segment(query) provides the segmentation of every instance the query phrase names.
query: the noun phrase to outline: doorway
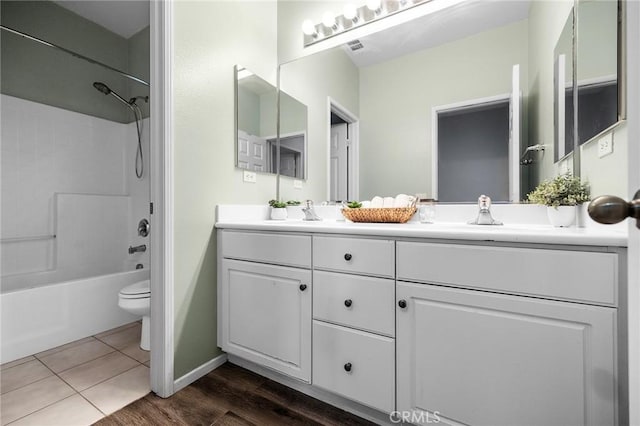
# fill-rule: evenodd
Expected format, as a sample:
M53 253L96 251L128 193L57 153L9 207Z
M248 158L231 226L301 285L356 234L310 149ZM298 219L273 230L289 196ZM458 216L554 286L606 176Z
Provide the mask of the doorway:
M356 116L330 98L329 99L329 165L328 200L338 202L352 200L358 200L359 195L358 174L359 122Z

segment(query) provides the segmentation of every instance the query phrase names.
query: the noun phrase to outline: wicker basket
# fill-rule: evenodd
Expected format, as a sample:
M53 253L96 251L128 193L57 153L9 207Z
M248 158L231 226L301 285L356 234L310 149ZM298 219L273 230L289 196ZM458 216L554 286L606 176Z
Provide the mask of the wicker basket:
M342 213L345 218L355 222L382 223L406 223L416 212L416 207L405 207L403 208L360 208L350 209L348 208L342 209Z

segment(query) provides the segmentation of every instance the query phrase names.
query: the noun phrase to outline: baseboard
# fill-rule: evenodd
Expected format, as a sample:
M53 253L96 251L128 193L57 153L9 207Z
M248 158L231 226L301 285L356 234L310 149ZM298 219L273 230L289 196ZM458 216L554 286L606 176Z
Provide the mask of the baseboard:
M227 362L227 354L222 354L198 367L186 374L182 376L174 381L174 393L180 390L194 382L217 368Z
M287 376L234 355L229 355L229 362L254 372L307 395L346 411L379 425L395 425L391 421L389 415L340 396Z

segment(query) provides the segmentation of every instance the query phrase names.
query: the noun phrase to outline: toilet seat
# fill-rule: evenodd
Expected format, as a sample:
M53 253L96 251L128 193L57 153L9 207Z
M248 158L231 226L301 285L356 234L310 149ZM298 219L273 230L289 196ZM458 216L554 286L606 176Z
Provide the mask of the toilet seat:
M145 280L129 285L125 287L119 292L119 296L124 299L131 299L150 298L150 280Z

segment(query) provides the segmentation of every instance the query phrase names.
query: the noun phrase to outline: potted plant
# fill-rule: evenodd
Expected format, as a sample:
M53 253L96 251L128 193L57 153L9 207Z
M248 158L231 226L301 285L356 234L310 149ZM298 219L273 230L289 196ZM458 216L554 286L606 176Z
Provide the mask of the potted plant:
M276 200L269 200L269 204L271 207L270 218L273 220L285 220L287 217L287 212L286 208L288 203Z
M575 177L570 174L563 174L549 181L545 181L539 184L527 197L530 202L547 206L547 214L552 225L556 227L568 227L574 222L576 215L576 206L581 204L590 200L589 189L587 185L582 183L579 178Z

